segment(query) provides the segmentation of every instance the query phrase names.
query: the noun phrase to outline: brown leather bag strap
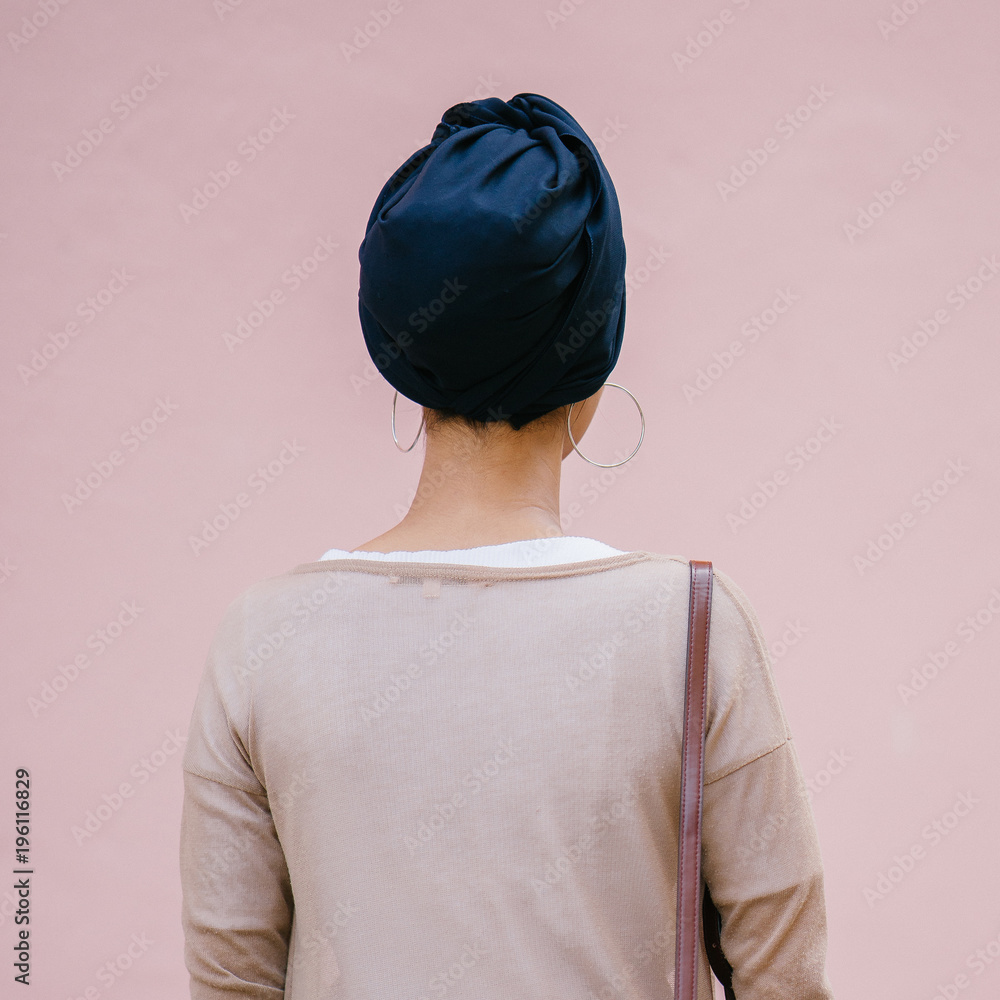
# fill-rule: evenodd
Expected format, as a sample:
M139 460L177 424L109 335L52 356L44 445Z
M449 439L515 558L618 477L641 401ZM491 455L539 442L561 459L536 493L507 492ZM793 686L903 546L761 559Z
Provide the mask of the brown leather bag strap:
M711 564L704 561L690 560L690 592L681 773L681 796L678 859L675 976L674 1000L696 1000L699 940L701 927L701 821L704 753L703 740L706 694L707 657L712 585Z
M682 761L680 824L679 828L675 970L675 1000L696 1000L699 940L701 936L703 915L706 947L712 969L725 987L727 1000L735 1000L731 984L732 970L724 956L719 938L720 918L706 886L702 897L701 856L701 832L708 652L713 574L711 561L690 560L690 606L689 610Z

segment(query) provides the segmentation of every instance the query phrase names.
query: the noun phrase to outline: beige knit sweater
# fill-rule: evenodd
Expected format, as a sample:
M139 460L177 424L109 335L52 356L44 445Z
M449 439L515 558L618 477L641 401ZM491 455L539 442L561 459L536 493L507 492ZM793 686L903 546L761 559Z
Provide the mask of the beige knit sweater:
M309 563L250 587L229 605L214 637L196 701L184 757L185 792L180 847L185 955L194 1000L257 998L297 1000L666 1000L673 995L679 785L689 584L689 565L680 558L639 551L563 565L522 568L338 559ZM716 569L711 613L703 822L703 871L723 918L722 945L732 964L737 1000L833 1000L825 969L827 935L822 860L804 781L756 615L736 583ZM702 950L697 998L712 998L709 964Z

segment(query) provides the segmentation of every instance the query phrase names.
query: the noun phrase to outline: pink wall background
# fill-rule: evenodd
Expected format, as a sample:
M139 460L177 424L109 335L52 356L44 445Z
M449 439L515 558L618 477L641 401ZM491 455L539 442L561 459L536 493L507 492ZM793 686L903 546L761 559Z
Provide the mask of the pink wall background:
M372 370L357 321L358 248L370 208L388 174L429 138L444 109L462 100L536 91L565 104L599 143L622 203L631 283L626 340L613 379L635 392L647 416L646 440L634 461L589 487L597 471L573 455L564 464L563 505L580 504L566 530L617 545L712 560L742 586L760 615L813 800L827 872L829 975L837 997L995 998L1000 990L1000 879L996 860L1000 597L996 519L999 260L997 6L990 0L849 0L819 5L763 0L662 5L573 0L462 5L444 0L278 5L255 0L182 0L170 4L9 0L3 5L0 257L4 282L0 608L3 618L2 865L11 871L14 768L31 769L32 983L43 997L186 997L177 859L182 745L209 641L226 605L251 583L386 531L417 480L423 449L399 455L388 432L392 389ZM636 441L626 399L610 389L586 449L596 457ZM197 555L189 540L242 491L253 501ZM228 347L224 337L276 288L285 297L247 338ZM90 837L72 833L126 781L132 793ZM0 887L0 942L9 959L15 932L9 874ZM83 653L91 658L47 705L32 704ZM181 209L232 163L226 184L196 212ZM386 11L374 39L345 53L374 10ZM68 504L76 480L104 467L89 498ZM401 406L401 438L413 435L416 410ZM107 649L93 637L122 615ZM880 559L857 563L881 537ZM733 524L746 498L754 516Z

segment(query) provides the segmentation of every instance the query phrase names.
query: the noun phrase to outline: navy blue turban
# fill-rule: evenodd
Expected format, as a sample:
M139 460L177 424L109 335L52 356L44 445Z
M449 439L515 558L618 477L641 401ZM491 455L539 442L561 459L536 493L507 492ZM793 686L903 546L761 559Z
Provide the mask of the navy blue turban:
M557 103L537 94L521 93L504 103L499 97L457 104L444 113L429 143L410 156L385 183L372 210L360 249L359 313L367 348L379 371L403 396L432 409L448 409L481 421L509 420L515 429L560 406L589 397L606 381L619 356L625 317L625 250L619 206L613 183L591 139L575 119Z

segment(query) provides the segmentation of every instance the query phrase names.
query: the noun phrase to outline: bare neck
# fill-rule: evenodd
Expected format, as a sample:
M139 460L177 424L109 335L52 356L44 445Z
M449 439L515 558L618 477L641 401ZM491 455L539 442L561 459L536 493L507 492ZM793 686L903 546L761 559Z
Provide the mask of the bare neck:
M480 444L468 433L450 428L428 432L423 466L414 501L404 518L390 530L357 547L355 551L391 552L467 548L519 540L560 536L559 499L563 436L547 427L528 428L515 435L506 435Z

